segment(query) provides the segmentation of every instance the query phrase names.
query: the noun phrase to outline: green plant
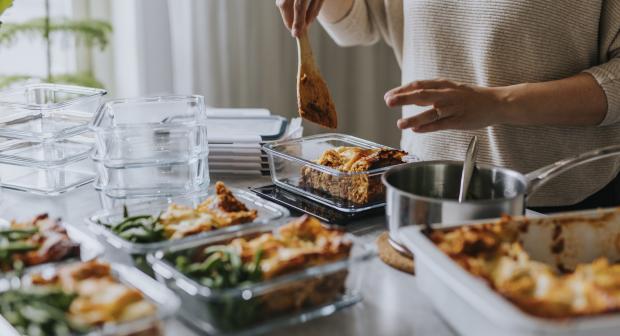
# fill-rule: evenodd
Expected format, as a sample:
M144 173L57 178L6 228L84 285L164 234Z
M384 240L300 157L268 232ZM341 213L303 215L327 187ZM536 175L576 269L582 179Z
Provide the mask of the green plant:
M13 2L13 0L0 0L0 15L8 8L12 6Z
M50 0L45 0L46 16L19 23L6 23L0 26L0 45L9 46L21 38L41 38L45 44L46 56L46 75L41 80L52 83L63 83L94 87L103 87L102 83L94 77L92 69L78 73L56 74L52 73L52 46L57 35L72 36L79 43L88 48L99 47L102 51L109 45L109 37L112 31L111 25L107 22L99 20L74 20L66 18L51 18L50 13ZM26 74L17 74L19 75L0 76L0 88L11 84L37 77ZM0 13L5 2L11 4L13 0L0 0Z

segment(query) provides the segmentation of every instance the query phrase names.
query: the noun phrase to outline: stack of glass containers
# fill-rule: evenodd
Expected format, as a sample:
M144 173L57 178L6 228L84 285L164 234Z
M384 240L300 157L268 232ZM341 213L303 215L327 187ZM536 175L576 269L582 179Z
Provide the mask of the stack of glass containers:
M95 186L105 197L113 199L141 199L157 197L167 197L206 192L209 184L207 133L206 123L207 119L203 96L172 96L115 100L107 102L100 107L91 127L96 136L96 150L93 155L98 174Z
M89 157L93 144L84 135L102 98L106 94L105 90L74 86L50 84L32 84L0 92L0 185L4 188L46 195L58 195L89 183L93 181L95 176Z

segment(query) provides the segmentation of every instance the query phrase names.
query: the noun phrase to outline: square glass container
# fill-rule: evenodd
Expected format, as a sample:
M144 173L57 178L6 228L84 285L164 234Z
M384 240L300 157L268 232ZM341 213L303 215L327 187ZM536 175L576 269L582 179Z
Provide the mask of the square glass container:
M64 166L73 162L89 159L94 144L77 140L77 136L67 139L43 142L23 139L12 139L4 138L0 139L0 162L30 167L47 168L51 168Z
M100 107L90 128L96 133L96 147L99 159L108 166L120 167L139 166L172 165L191 161L208 154L207 137L207 120L203 96L165 96L159 97L128 99L108 101Z
M62 139L85 132L94 115L96 110L100 103L102 96L106 94L106 90L75 86L51 84L32 84L0 92L0 136L41 141L53 139Z
M95 154L92 158L97 174L95 189L103 193L110 198L123 199L130 199L155 197L168 197L196 193L205 192L209 186L210 181L209 174L208 158L207 154L192 157L189 161L148 165L146 164L138 164L116 165L112 162L104 160Z
M65 165L49 167L44 165L34 165L28 166L11 163L0 162L0 169L1 175L0 186L7 189L27 192L40 195L51 196L56 196L68 192L92 182L95 180L95 175L92 161L88 158L77 161L67 162Z
M115 259L124 263L136 265L146 272L150 272L150 268L146 263L146 255L166 248L184 243L184 242L235 231L245 227L263 226L280 220L289 216L289 211L284 207L262 199L248 191L230 188L236 198L249 208L257 210L257 217L254 222L231 226L198 234L180 239L149 243L135 243L121 238L101 223L111 224L120 222L124 217L124 206L131 216L142 215L150 215L157 216L167 209L170 204L174 203L187 206L196 207L207 198L213 194L212 190L208 193L181 196L165 198L154 198L149 200L125 202L118 200L113 201L114 207L98 211L86 220L90 229L94 233L107 245L112 248L111 252L115 255Z
M92 329L87 335L100 336L141 335L165 335L166 323L173 317L180 305L179 298L170 290L147 275L129 266L115 263L111 263L112 274L120 282L141 292L145 298L155 306L157 311L155 315L137 320L115 323L108 323L101 327ZM29 287L31 282L29 277L36 272L50 277L56 274L58 267L72 264L76 262L65 262L60 264L47 265L35 268L28 272L18 280L6 281L0 280L0 292L20 288L20 286ZM20 335L4 317L0 315L0 335L7 336L16 336Z
M376 255L372 249L351 236L345 236L353 242L349 258L307 268L268 280L223 290L211 289L177 270L170 258L179 255L190 254L199 249L212 245L224 243L239 237L252 237L275 230L277 225L242 229L225 235L197 240L170 247L147 256L157 279L173 290L183 300L182 318L195 327L210 334L219 334L240 333L250 335L268 332L282 326L300 323L316 318L330 315L361 300L360 290L364 276L365 263ZM295 309L296 302L307 302L302 308ZM339 291L334 291L333 287L340 287ZM309 293L312 297L303 297Z
M385 205L385 189L381 181L381 175L391 166L360 172L343 172L336 169L315 163L321 156L325 150L342 146L351 147L359 147L368 149L383 148L389 148L379 144L344 134L323 134L285 141L269 143L263 146L263 150L268 154L272 181L278 186L343 212L351 213L364 211ZM352 201L349 195L360 190L369 194L368 201L364 203L359 203ZM321 180L323 191L304 184L305 179ZM409 157L405 160L415 160Z

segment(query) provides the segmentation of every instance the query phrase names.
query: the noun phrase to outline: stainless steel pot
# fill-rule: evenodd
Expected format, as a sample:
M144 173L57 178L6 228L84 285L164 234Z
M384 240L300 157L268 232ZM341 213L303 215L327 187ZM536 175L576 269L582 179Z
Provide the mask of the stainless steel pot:
M584 153L575 157L556 162L525 175L510 169L480 164L476 165L476 171L471 180L467 200L461 203L458 202L461 174L463 165L463 161L423 161L400 165L390 169L381 177L386 189L386 211L390 240L393 247L403 254L410 255L409 251L399 242L398 233L399 228L410 225L424 225L438 223L451 223L499 217L504 214L513 215L522 215L525 211L527 198L539 188L553 178L574 167L596 160L612 156L620 155L620 144Z

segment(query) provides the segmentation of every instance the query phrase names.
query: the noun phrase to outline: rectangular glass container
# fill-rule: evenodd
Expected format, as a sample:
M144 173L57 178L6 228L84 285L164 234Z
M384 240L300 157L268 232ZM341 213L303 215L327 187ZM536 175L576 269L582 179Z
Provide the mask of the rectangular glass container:
M31 84L16 88L0 91L0 136L41 141L53 139L64 139L87 131L88 127L103 96L107 93L105 90L75 86L52 84Z
M167 163L148 165L137 164L117 165L112 162L103 160L95 154L92 158L97 172L97 179L95 185L95 189L104 193L111 198L124 199L152 197L152 196L167 197L203 192L209 187L210 180L209 173L208 158L206 154L201 156L195 156L184 162Z
M44 165L38 165L24 166L14 163L5 163L0 161L0 171L1 173L0 186L7 189L27 192L40 195L51 196L56 196L68 192L92 182L96 179L92 162L88 157L79 161L69 162L62 166L48 167Z
M257 219L251 223L235 225L220 229L206 232L180 239L149 243L136 243L128 241L118 236L104 225L99 224L100 222L108 224L120 222L124 216L124 207L127 207L128 212L131 216L140 215L152 215L156 216L166 210L171 203L189 206L194 208L207 198L214 192L165 198L154 198L146 201L125 203L119 200L113 203L116 207L98 211L86 220L92 232L96 234L106 245L112 247L111 251L115 254L115 259L129 264L134 264L146 272L150 272L150 268L146 263L146 255L155 251L180 244L184 242L234 231L244 227L262 226L288 217L290 213L286 208L262 199L248 191L230 188L236 198L249 208L257 210Z
M147 257L158 280L173 290L183 300L182 318L195 327L210 334L231 333L255 334L268 332L282 326L300 323L316 318L329 315L343 308L353 305L361 300L360 288L364 277L364 264L374 256L374 251L351 236L347 236L353 243L349 258L311 267L265 281L224 290L213 290L201 284L177 270L169 258L170 254L183 254L212 245L226 242L239 237L250 237L275 230L277 225L249 228L219 236L206 238L172 246ZM343 281L345 289L334 297L324 295L327 288ZM304 298L310 303L298 310L292 308L299 298L309 293L319 295L315 298ZM268 303L278 313L266 314Z
M141 292L148 301L155 305L157 313L153 316L131 321L116 323L108 323L101 327L95 328L86 335L107 336L132 335L165 335L166 324L176 313L180 305L179 299L172 291L140 271L129 266L115 263L111 263L112 272L114 277L127 286L134 288ZM74 262L67 262L57 264L38 267L31 270L18 281L8 281L0 279L0 292L18 288L22 285L28 286L30 277L35 272L51 276L56 273L57 267L65 265L70 265ZM0 315L0 335L7 336L18 336L20 335L3 316Z
M177 164L190 161L208 154L207 137L207 120L204 103L202 96L165 96L159 97L128 99L108 101L100 107L91 126L96 135L96 147L99 159L109 166L121 167L136 166L149 166Z
M31 140L0 138L0 162L17 165L32 167L47 168L60 167L80 160L89 159L93 147L93 143L87 143L74 139L78 137L76 137L55 141L47 141L43 142Z
M63 225L67 232L68 237L73 241L80 244L80 255L79 260L84 261L92 260L103 255L104 251L103 245L96 239L79 227L65 223ZM24 268L26 273L31 269L35 269L44 265L48 265L62 263L68 261L74 261L78 258L69 258L68 260L43 264ZM17 276L16 272L5 272L0 274L0 279L5 278L9 278ZM0 230L10 228L10 223L4 219L0 219Z
M336 169L315 163L321 156L325 150L342 146L371 149L388 147L352 136L341 134L323 134L292 140L269 143L263 146L263 150L268 154L272 181L278 186L326 205L343 212L351 213L364 211L385 205L385 189L381 181L381 176L390 166L361 172L343 172ZM302 171L313 174L320 175L321 179L332 192L327 192L311 188L303 185ZM367 191L372 192L374 196L367 203L357 203L341 196L365 186Z

